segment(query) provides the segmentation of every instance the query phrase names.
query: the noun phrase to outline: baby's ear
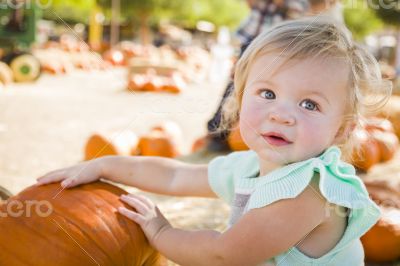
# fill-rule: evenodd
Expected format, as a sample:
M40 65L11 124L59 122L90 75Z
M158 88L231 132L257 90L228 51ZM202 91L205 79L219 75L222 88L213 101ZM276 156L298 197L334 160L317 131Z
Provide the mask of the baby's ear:
M356 122L354 121L346 121L348 122L344 122L342 126L339 129L335 137L334 143L337 144L344 143L349 137L351 133L356 127Z

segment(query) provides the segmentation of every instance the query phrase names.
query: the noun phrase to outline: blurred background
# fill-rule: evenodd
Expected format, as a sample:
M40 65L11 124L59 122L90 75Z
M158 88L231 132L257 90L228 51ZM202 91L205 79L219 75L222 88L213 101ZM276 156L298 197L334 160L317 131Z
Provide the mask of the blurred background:
M0 196L15 194L35 183L36 178L52 170L109 154L164 156L197 163L207 162L220 153L204 153L207 122L216 111L242 45L237 31L247 25L253 13L255 0L29 0L0 0ZM336 7L328 10L341 19L355 40L371 51L380 63L383 77L393 82L394 90L389 107L381 114L380 119L388 119L385 126L373 127L381 133L373 135L374 146L370 138L365 141L365 153L356 163L360 174L372 190L380 188L379 195L385 195L396 202L394 209L396 213L386 222L385 233L380 233L365 240L371 260L387 263L379 265L395 265L400 256L400 168L398 146L400 131L400 48L400 0L362 0L324 1L310 0L307 6L330 6ZM218 200L164 197L150 194L174 224L186 228L224 228L229 207ZM240 141L240 133L229 147L232 151L247 149ZM306 15L318 15L319 7ZM130 191L137 191L133 188L125 188Z

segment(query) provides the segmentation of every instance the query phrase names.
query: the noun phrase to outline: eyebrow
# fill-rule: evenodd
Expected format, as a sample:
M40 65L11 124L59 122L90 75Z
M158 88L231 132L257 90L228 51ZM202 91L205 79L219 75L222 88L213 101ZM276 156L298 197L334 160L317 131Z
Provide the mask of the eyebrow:
M248 85L261 84L266 84L270 85L274 87L276 87L275 83L271 81L267 80L257 80L252 82Z
M330 104L330 103L327 97L323 94L317 91L309 90L307 91L305 91L305 93L313 95L316 95L322 98L329 104Z

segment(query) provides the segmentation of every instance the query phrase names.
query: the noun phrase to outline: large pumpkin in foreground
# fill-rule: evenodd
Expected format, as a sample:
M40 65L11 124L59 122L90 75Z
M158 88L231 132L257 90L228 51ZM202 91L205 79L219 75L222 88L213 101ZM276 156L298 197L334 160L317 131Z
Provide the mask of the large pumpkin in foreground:
M0 265L33 265L37 266L54 265L62 266L97 265L161 265L162 263L158 253L150 247L142 231L138 225L118 213L117 208L124 205L119 199L120 195L126 192L115 186L101 182L97 182L70 189L62 190L58 183L36 187L29 187L0 206Z

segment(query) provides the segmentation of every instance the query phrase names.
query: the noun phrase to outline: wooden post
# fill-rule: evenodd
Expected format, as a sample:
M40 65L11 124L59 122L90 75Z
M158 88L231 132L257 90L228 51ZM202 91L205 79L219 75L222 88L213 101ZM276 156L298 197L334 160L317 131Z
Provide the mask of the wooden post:
M396 50L396 57L395 61L396 77L398 79L400 79L400 27L397 27Z
M112 10L111 23L111 27L110 46L112 47L116 45L118 43L119 39L119 26L120 6L120 0L112 0Z
M101 50L102 45L103 25L102 27L103 19L103 15L101 9L98 5L95 5L91 12L90 18L89 35L89 44L91 48L97 51Z

